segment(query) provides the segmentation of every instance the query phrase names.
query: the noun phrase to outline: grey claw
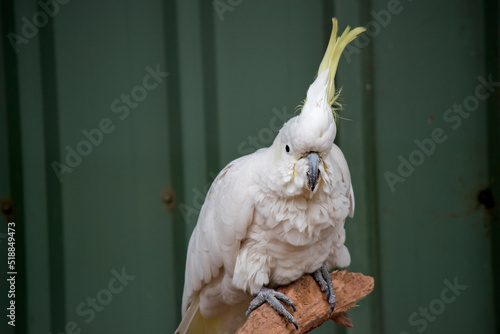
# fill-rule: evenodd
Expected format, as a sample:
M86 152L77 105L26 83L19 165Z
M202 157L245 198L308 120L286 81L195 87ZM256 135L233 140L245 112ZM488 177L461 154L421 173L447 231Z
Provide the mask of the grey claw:
M271 291L274 291L274 297L279 300L283 302L288 306L292 307L292 308L295 313L296 309L296 308L293 302L287 296L282 293L273 290Z
M320 287L322 292L325 292L325 299L327 299L330 305L330 313L332 313L335 307L336 298L331 278L325 263L319 269L314 272L313 277Z
M326 292L327 297L325 298L328 299L329 292L328 289L328 285L323 276L321 269L319 269L315 271L313 275L315 280L318 284L319 285L322 292Z
M292 301L285 295L272 289L262 288L257 295L252 301L245 315L248 317L252 312L263 304L267 302L277 313L287 319L291 323L298 329L298 325L293 317L285 308L279 301L283 302L288 306L292 307L293 311L296 311L296 308Z

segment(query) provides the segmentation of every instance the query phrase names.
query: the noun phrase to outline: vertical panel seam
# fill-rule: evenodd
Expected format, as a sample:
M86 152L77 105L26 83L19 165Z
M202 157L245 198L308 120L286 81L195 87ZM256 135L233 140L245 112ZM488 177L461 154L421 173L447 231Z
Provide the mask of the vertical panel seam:
M362 80L365 93L364 106L365 104L365 122L364 126L366 135L364 138L367 156L366 160L368 164L368 172L367 179L369 183L367 188L369 191L368 195L369 201L367 204L369 206L368 210L372 228L371 238L369 247L374 255L371 257L372 263L371 270L376 281L381 282L382 278L380 254L380 224L378 204L377 159L376 130L375 113L374 68L372 64L375 63L374 58L373 45L371 42L365 49L361 56L362 58ZM383 308L382 299L382 284L378 284L376 289L372 292L375 302L375 307L372 311L375 324L374 332L382 334L384 330L382 312ZM369 22L371 19L371 12L372 4L371 0L362 0L360 8L362 22ZM366 87L370 87L369 91Z
M49 284L50 296L50 323L53 331L64 331L66 319L66 293L64 249L64 229L62 217L62 195L61 184L48 165L53 161L60 161L60 138L59 115L57 91L57 76L55 60L55 41L53 20L49 20L45 28L40 30L40 44L41 84L43 119L43 131L46 167L45 172L47 198L46 202L47 208L48 235L49 271L50 280Z
M175 191L177 202L184 200L184 163L182 147L183 134L182 129L180 91L179 54L179 49L177 19L177 6L176 1L163 0L163 12L165 39L165 54L167 70L170 74L166 85L167 107L167 122L166 126L167 130L170 171L170 181ZM187 243L185 237L186 227L178 206L172 215L172 232L173 236L172 253L174 265L175 289L175 305L181 305L183 286ZM176 320L180 321L181 315L181 310L179 306L175 311Z
M209 1L200 0L200 17L202 61L202 83L204 106L205 153L207 170L206 181L209 182L209 173L216 173L220 169L219 134L217 94L217 86L215 44L215 32L213 16L213 4Z
M500 330L500 245L494 240L499 240L500 236L500 211L499 207L500 195L500 159L498 156L500 137L498 130L500 126L500 95L498 89L491 98L487 100L487 142L489 184L493 194L493 198L496 203L493 207L488 209L490 215L490 219L492 258L493 289L494 293L493 297L496 331ZM485 47L484 51L486 67L486 75L492 75L492 81L499 82L499 47L500 35L498 19L498 11L500 6L498 0L487 0L483 3L484 19Z

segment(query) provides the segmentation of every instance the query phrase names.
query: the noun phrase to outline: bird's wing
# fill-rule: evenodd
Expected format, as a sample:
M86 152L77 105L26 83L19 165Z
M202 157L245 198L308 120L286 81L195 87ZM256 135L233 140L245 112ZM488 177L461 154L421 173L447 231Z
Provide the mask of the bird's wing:
M221 268L227 273L232 275L241 240L245 238L247 229L253 218L254 204L252 195L255 191L255 182L252 177L254 168L258 166L256 162L261 152L257 151L253 154L242 157L233 161L222 170L212 184L200 213L197 224L190 239L187 255L184 292L182 310L185 311L194 293L219 275Z
M352 218L354 214L355 204L354 193L351 181L350 172L348 167L347 162L341 150L337 145L333 144L332 149L330 154L331 154L333 158L340 168L344 182L347 184L347 191L346 195L350 201L349 216Z

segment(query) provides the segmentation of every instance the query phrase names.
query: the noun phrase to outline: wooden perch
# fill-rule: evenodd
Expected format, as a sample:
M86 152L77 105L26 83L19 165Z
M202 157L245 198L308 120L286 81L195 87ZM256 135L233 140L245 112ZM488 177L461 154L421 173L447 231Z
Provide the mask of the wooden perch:
M292 333L296 334L309 332L326 321L330 319L343 326L352 327L352 323L344 314L361 299L367 296L374 289L374 281L372 277L366 276L360 273L353 273L344 270L331 272L331 275L336 296L336 303L335 310L330 315L329 311L330 305L326 300L318 285L310 275L305 275L295 282L287 286L281 287L276 290L283 293L292 300L296 307L296 311L293 313L290 307L285 306L294 317L299 327L296 331L294 325L279 315L267 304L261 306L251 314L236 334L247 334L264 333L269 334L288 333Z

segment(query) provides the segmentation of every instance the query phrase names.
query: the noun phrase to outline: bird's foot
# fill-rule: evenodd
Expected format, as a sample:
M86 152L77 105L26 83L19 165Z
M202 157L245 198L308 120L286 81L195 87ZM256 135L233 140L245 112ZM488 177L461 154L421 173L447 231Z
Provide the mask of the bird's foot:
M252 301L246 313L246 318L252 312L263 304L267 302L277 313L287 319L291 323L298 329L298 325L293 317L285 308L280 302L280 301L284 302L288 306L292 307L293 311L296 311L296 308L292 301L285 295L272 289L266 288L262 288L256 296Z
M331 277L328 271L326 264L323 264L320 268L313 273L313 276L315 280L319 285L322 291L326 293L325 299L327 299L330 305L330 313L332 313L335 307L336 298Z

